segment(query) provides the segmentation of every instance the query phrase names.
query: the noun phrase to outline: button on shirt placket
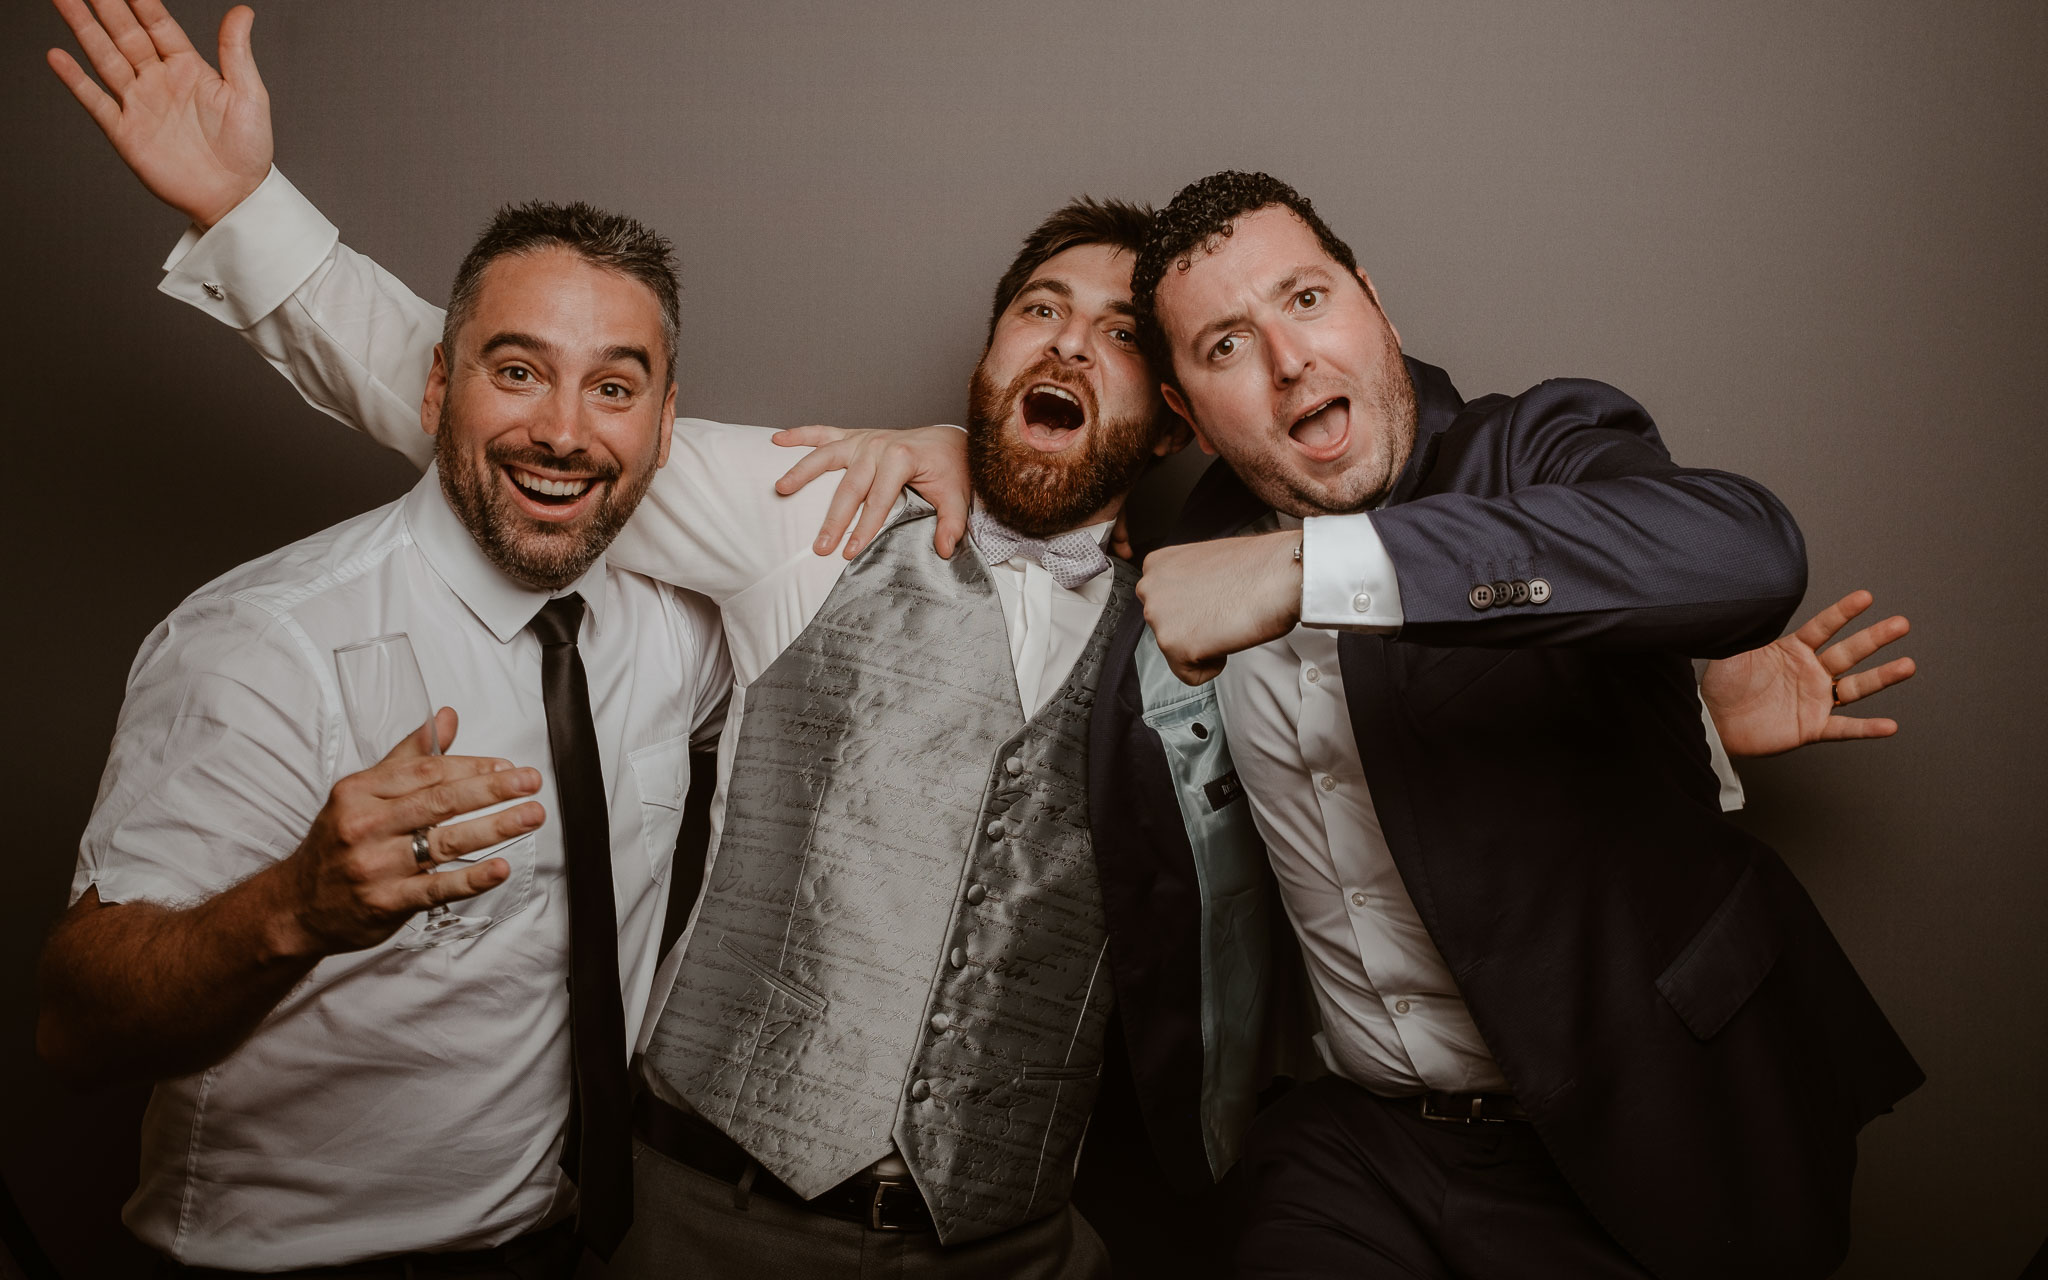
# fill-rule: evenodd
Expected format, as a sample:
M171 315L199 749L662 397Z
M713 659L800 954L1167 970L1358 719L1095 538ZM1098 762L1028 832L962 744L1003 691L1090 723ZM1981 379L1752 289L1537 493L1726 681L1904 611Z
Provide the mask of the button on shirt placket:
M1392 931L1400 925L1385 909L1393 901L1407 902L1406 891L1390 858L1369 855L1385 845L1367 783L1344 746L1352 733L1334 632L1300 627L1286 641L1301 661L1300 712L1296 726L1300 752L1313 780L1313 792L1330 838L1330 874L1341 897L1363 971L1386 1014L1396 1045L1388 1045L1397 1060L1404 1056L1423 1086L1448 1088L1463 1081L1464 1070L1445 1054L1432 1036L1406 1034L1420 1003L1413 993L1400 989L1407 964Z

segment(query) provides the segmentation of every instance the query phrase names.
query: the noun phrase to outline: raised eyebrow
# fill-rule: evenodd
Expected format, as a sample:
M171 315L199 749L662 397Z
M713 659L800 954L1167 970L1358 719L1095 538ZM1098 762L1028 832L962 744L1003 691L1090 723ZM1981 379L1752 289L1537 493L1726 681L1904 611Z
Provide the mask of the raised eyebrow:
M1312 282L1328 285L1331 279L1327 269L1319 265L1309 265L1297 269L1275 285L1268 295L1270 301L1278 301L1289 296L1298 290L1303 284Z
M643 373L651 375L652 369L650 356L645 348L635 345L621 344L606 348L602 355L601 363L609 364L620 361L633 361L640 365Z
M1049 292L1069 301L1074 297L1072 288L1065 281L1055 278L1041 278L1029 282L1018 292L1017 300L1022 301L1034 293L1041 291Z
M551 358L559 355L558 348L546 339L534 335L513 331L506 331L495 334L482 345L479 351L479 357L487 357L503 349L513 347L523 348Z

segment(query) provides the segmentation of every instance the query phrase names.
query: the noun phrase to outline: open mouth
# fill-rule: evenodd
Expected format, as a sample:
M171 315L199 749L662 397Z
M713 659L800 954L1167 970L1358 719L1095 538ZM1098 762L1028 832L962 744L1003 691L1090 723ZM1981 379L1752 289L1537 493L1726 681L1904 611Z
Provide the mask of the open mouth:
M578 507L595 488L596 478L549 475L514 465L504 465L502 469L513 489L531 508L550 513L568 514Z
M1022 420L1021 433L1026 442L1042 450L1055 451L1068 447L1088 421L1088 414L1079 396L1064 387L1048 382L1040 382L1028 388L1020 399L1019 408Z
M1289 437L1314 461L1331 461L1342 455L1348 446L1351 426L1348 398L1339 396L1320 402L1298 417L1289 428Z

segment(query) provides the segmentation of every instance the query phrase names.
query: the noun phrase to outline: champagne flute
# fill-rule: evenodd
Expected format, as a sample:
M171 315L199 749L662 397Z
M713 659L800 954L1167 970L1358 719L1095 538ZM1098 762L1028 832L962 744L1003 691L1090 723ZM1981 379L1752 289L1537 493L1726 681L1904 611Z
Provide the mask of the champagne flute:
M396 632L336 648L333 652L342 700L363 767L379 762L397 742L425 726L430 753L441 755L434 705L430 700L408 635ZM475 935L490 923L489 917L464 917L443 903L431 907L414 931L403 932L396 944L400 949L421 950Z

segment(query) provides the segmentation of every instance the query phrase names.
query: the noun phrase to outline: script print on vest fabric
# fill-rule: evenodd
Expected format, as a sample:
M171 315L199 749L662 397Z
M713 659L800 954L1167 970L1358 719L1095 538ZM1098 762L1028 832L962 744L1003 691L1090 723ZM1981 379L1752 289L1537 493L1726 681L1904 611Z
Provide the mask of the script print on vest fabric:
M1119 564L1111 601L1062 692L1027 724L1017 703L1006 630L992 584L971 552L943 562L928 551L929 509L911 509L844 575L806 632L746 691L722 839L680 974L649 1048L660 1075L799 1194L816 1195L900 1146L949 1241L976 1238L1064 1205L1076 1146L1093 1100L1108 1002L1101 909L1087 835L1085 730L1101 656L1136 575Z

